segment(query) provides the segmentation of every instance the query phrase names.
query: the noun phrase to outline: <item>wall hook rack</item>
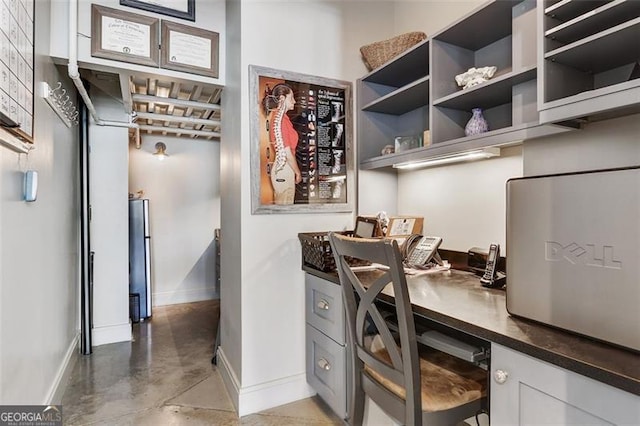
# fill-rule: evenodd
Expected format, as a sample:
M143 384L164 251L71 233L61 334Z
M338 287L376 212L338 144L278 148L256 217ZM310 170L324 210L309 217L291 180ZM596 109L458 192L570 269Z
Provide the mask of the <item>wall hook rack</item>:
M79 112L67 91L63 86L61 82L58 82L55 88L50 87L47 82L40 82L40 93L43 98L51 107L68 128L78 124L78 120Z

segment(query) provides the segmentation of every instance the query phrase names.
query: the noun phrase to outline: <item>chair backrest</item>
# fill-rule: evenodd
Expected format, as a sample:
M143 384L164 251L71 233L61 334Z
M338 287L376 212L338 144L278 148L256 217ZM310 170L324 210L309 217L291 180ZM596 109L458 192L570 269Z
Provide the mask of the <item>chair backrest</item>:
M365 374L368 379L386 390L385 386L365 371L364 365L378 375L406 389L406 398L401 403L404 409L403 413L395 412L397 419L408 425L420 425L422 419L420 371L418 349L412 311L400 252L396 240L353 238L330 232L329 239L334 255L343 292L349 339L352 351L354 393L362 390L362 378ZM388 284L392 285L395 303L398 331L396 340L385 319L375 303L377 297ZM356 274L350 269L349 258L355 258L386 266L386 271L369 271ZM388 354L389 363L385 361L371 349L370 342L371 321L374 325ZM375 393L380 398L394 398L397 407L399 398L389 392ZM385 401L377 401L374 395L368 394L381 408L385 409Z

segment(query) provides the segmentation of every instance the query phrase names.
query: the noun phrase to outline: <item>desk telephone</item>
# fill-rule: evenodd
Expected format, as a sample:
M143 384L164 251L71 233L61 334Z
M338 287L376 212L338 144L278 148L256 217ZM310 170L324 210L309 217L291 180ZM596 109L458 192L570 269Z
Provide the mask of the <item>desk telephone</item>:
M437 250L442 242L442 238L430 236L422 236L417 234L413 234L404 241L401 251L407 265L422 266L427 264L432 261L439 265L443 264Z

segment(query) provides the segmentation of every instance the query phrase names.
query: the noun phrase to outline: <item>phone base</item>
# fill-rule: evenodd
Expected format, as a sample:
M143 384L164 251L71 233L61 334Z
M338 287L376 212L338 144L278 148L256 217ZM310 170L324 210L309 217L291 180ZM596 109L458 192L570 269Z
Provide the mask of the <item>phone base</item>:
M481 284L483 287L492 288L501 288L505 286L506 284L506 277L505 273L497 272L495 277L493 279L489 280L485 279L484 277L480 279Z

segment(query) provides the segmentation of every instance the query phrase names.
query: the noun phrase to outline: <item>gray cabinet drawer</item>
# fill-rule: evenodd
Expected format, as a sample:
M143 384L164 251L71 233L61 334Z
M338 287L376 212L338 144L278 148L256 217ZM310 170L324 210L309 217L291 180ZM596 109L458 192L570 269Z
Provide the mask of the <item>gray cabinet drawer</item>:
M335 413L343 418L347 416L346 379L346 347L340 345L311 326L306 324L306 372L307 382L315 389L318 394L332 409Z
M340 285L331 282L306 273L306 322L310 324L340 344L344 345L345 341L345 318L344 309L342 305L342 289Z

